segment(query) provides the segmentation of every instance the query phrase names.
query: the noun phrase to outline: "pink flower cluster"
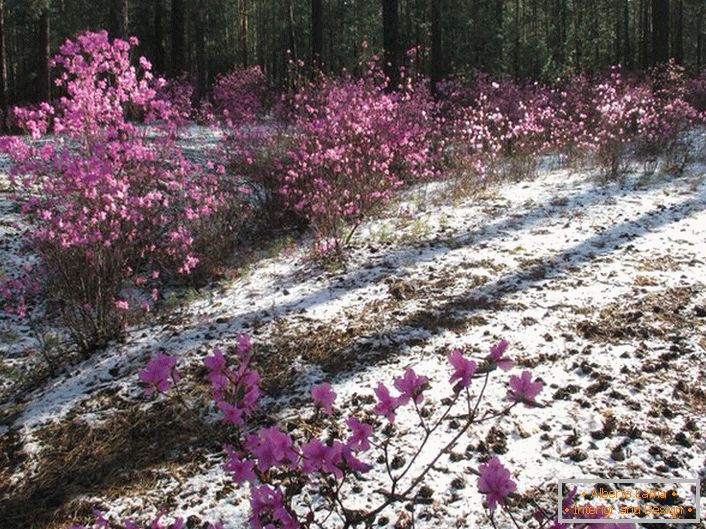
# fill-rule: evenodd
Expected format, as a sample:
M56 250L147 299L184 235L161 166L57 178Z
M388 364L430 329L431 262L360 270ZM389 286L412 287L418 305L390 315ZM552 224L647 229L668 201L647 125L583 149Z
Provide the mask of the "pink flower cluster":
M394 192L406 183L436 175L440 136L435 104L423 84L409 80L401 92L387 92L387 80L372 65L370 71L362 78L347 76L336 78L327 77L299 91L292 100L294 115L292 129L297 141L283 162L283 180L279 190L288 206L296 210L308 220L318 238L335 240L337 251L353 226L386 203Z
M219 347L203 360L214 401L224 413L223 422L236 425L232 442L224 446L226 458L223 468L236 483L249 486L250 502L250 526L256 529L294 529L313 525L324 526L334 512L341 522L371 525L383 510L394 503L409 499L439 458L450 451L477 419L486 420L490 414L476 415L490 375L496 368L509 369L513 361L505 355L509 344L503 339L477 362L468 358L457 348L448 357L452 370L449 382L453 388L453 395L446 407L436 418L425 407L425 392L430 386L430 380L410 367L392 381L396 395L382 382L374 390L378 400L369 411L360 410L345 417L346 429L340 428L334 418L340 414L335 407L337 396L331 385L326 382L313 386L310 391L316 412L310 419L301 418L307 426L302 429L275 425L255 426L251 420L260 393L258 372L252 367L251 341L246 335L237 338L233 365ZM448 445L438 450L438 454L422 466L419 474L406 477L412 464L396 472L391 468L395 438L404 436L394 427L395 415L405 405L415 414L424 437L410 461L416 460L432 435L449 417L456 403L463 403L468 412L465 422ZM496 457L478 466L478 489L485 497L486 505L492 514L498 505L507 511L510 506L509 500L516 487L510 472ZM390 478L389 490L375 491L382 495L381 504L365 512L357 512L346 507L344 483L358 481L361 475L372 470L375 465L383 466L382 473ZM167 393L180 379L175 358L160 352L138 375L148 393ZM491 414L499 417L521 402L534 405L543 385L526 371L510 379L508 396L511 402L504 410ZM485 383L472 394L470 388L474 377L485 377ZM170 529L181 529L183 521L177 517ZM105 519L99 515L95 528L103 527ZM150 527L163 529L158 517ZM125 529L135 529L133 522L126 522ZM375 415L386 417L387 423L376 420ZM210 529L220 529L222 525L209 525ZM317 494L320 499L313 501L310 494Z
M223 413L222 422L243 428L246 420L255 412L257 402L261 394L259 385L260 377L257 371L250 367L251 355L251 344L248 336L242 335L238 340L238 345L236 351L239 358L239 364L236 370L228 367L228 362L221 349L215 348L212 355L203 360L208 372L207 379L211 384L213 396L216 405Z
M259 66L252 66L247 68L235 68L228 73L217 77L214 84L212 97L215 110L231 127L238 127L253 123L264 115L272 94L272 90L265 75Z
M153 78L148 60L140 59L138 68L130 63L129 54L136 41L109 40L106 32L81 34L75 41L67 41L52 63L59 69L56 81L66 94L54 105L45 104L37 110L16 112L33 139L52 131L56 133L40 144L16 137L3 139L1 147L15 161L10 174L23 215L30 228L26 234L28 244L40 260L46 294L61 301L62 317L83 350L120 332L128 306L147 308L157 298L160 281L174 275L188 275L205 262L203 257L216 258L230 245L232 233L244 215L240 194L229 180L222 165L198 165L187 160L176 146L176 128L180 115L156 91L164 86L164 80ZM152 126L136 125L135 119Z
M699 101L693 95L698 79L687 84L683 70L672 63L657 69L645 78L625 75L617 66L605 75L588 76L582 73L554 87L537 83L520 84L508 79L493 79L481 73L470 83L448 82L442 87L457 158L483 178L509 174L520 177L533 175L539 155L555 151L595 158L604 174L615 177L625 169L626 155L630 146L647 147L658 154L670 154L683 139L683 133L701 117L694 106Z

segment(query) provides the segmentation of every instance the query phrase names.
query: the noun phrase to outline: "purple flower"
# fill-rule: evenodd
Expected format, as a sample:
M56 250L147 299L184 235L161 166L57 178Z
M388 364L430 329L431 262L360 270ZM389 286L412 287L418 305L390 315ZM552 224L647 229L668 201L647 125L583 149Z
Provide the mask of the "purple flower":
M323 460L321 470L327 473L333 474L335 478L339 479L343 477L342 462L343 464L343 444L337 440L330 446L326 447L326 452Z
M422 402L424 398L422 394L424 387L428 381L427 377L423 376L417 376L412 368L407 368L402 377L397 378L394 382L394 386L400 391L400 395L398 401L400 405L406 405L412 398L417 405Z
M176 367L177 359L164 353L160 352L156 357L152 358L148 364L138 375L140 380L148 386L144 389L146 395L151 395L155 390L160 393L165 393L170 389L172 382L177 383L180 378L180 374Z
M278 527L282 529L297 529L299 524L289 511L283 506L283 492L278 488L273 488L267 485L251 488L251 516L250 521L253 529L268 529Z
M262 428L259 432L256 442L251 451L258 459L258 469L263 472L268 470L269 468L287 464L291 465L297 460L297 456L292 447L292 441L290 436L276 427Z
M204 360L204 364L208 369L210 371L222 372L226 367L226 360L221 349L215 346L212 356L207 356Z
M458 391L469 386L472 378L477 368L477 363L464 357L460 349L455 349L447 359L454 369L454 372L450 378L449 383L457 382L454 387L454 391Z
M326 382L313 387L311 391L312 398L316 404L324 410L324 412L330 415L332 412L332 406L336 398L336 394L332 389L329 383Z
M222 410L224 414L223 419L222 417L223 422L235 425L236 426L243 426L244 424L243 411L236 406L224 401L220 401L217 403L217 407Z
M544 385L544 383L538 379L532 382L532 376L530 370L524 370L519 377L515 375L511 376L509 383L510 388L508 394L509 399L516 402L522 402L527 405L535 403L535 398L541 391Z
M342 445L342 451L343 459L347 468L354 472L359 472L363 473L367 472L371 470L372 466L368 464L363 462L356 458L348 445Z
M322 470L327 452L327 448L318 438L314 438L301 446L302 456L302 471L306 474Z
M242 355L246 355L250 352L252 347L252 343L249 335L245 334L240 334L237 338L237 344L238 352Z
M486 502L487 506L491 511L495 510L497 504L504 505L508 494L516 490L516 483L510 478L511 474L501 463L497 457L494 457L485 464L479 466L480 477L477 481L478 488L480 492L486 495Z
M347 426L351 430L351 434L346 444L353 450L368 451L370 448L369 438L371 437L373 430L372 426L366 423L361 422L353 416L350 416L346 421Z
M207 356L204 360L204 364L209 371L207 378L213 387L215 396L220 397L225 389L227 385L226 367L227 363L222 351L217 347L215 347L212 356Z
M510 344L504 339L503 339L495 345L496 346L491 347L489 357L493 364L501 369L505 370L509 370L513 365L513 361L510 359L504 356L504 354Z
M237 453L236 454L228 444L224 448L228 456L228 461L223 465L223 469L231 473L233 479L236 483L253 482L256 480L256 476L254 472L254 466L252 461L246 460L241 460Z
M356 458L350 448L336 439L331 446L326 448L326 452L323 459L321 469L325 472L333 474L336 479L341 479L346 469L356 472L368 472L372 467Z
M395 421L395 411L398 406L398 400L392 397L391 396L387 387L383 383L379 383L374 391L378 399L378 402L373 410L376 414L384 416L392 423Z

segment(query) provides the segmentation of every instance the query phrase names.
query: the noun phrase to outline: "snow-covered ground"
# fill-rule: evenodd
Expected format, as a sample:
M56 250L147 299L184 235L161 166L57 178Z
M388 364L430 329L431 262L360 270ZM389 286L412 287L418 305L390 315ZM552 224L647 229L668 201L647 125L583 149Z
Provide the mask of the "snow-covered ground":
M408 192L386 217L369 222L357 233L350 258L342 269L325 269L308 258L306 244L287 246L272 258L264 252L236 277L200 291L155 320L132 329L124 343L114 344L38 387L3 403L0 503L13 527L48 527L87 513L89 505L100 505L118 517L146 518L164 506L175 514L222 522L227 529L245 527L248 507L243 494L222 470L221 444L181 419L172 406L143 398L136 374L159 349L178 356L187 390L196 392L203 358L215 345L233 343L237 333L250 332L270 396L265 402L270 412L286 421L310 409L307 398L311 385L330 379L342 417L380 381L389 383L409 365L431 379L430 403L449 395L447 355L455 346L482 357L500 337L508 340L517 365L512 373L528 368L545 382L540 408L516 408L507 416L472 429L430 475L431 501L417 507L418 527L489 527L472 470L493 453L512 469L519 490L552 505L557 478L589 477L636 478L706 478L706 182L703 165L693 164L683 177L630 175L621 183L600 183L585 172L547 169L534 181L504 184L474 197L458 198L438 183ZM5 378L36 358L27 329L5 322L0 344ZM352 505L374 504L385 472L368 474ZM499 410L505 403L507 373L495 376L486 394L486 409ZM412 431L399 446L400 455L407 458L419 441ZM453 425L444 425L432 450L454 436ZM14 213L7 201L0 205L3 228ZM413 415L401 413L397 422L402 432L413 424ZM392 527L403 506L384 513ZM40 503L33 520L26 514L28 502Z

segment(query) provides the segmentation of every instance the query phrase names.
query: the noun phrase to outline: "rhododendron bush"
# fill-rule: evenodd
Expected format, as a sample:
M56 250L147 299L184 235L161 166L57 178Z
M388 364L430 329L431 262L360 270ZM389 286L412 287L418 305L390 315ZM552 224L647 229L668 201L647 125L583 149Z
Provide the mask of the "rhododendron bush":
M441 88L445 101L445 109L450 118L449 136L453 139L455 159L481 180L500 176L527 177L533 175L540 156L550 153L567 154L572 161L588 161L596 164L603 175L615 178L626 170L630 154L637 148L643 155L666 156L669 170L683 168L685 153L689 150L683 134L699 120L699 114L689 102L686 85L683 71L672 64L657 68L646 80L627 75L616 67L605 75L578 75L555 87L534 83L523 84L507 79L493 79L482 73L470 82L448 81ZM668 162L681 157L680 164Z
M282 184L279 190L288 206L301 213L310 223L319 240L331 241L330 248L339 251L365 216L373 213L390 200L393 192L406 184L436 175L440 139L435 104L422 84L407 80L405 89L398 92L387 92L387 81L373 64L364 77L325 78L297 92L293 99L294 115L292 127L297 142L283 162Z
M527 371L510 376L506 401L498 406L482 406L491 375L498 369L509 370L514 363L506 354L508 343L502 340L477 362L456 349L449 356L449 394L440 407L426 398L433 381L409 368L393 381L393 389L380 382L374 390L375 405L347 413L343 428L338 423L337 394L327 382L312 387L313 414L303 420L297 429L276 424L257 426L251 419L256 411L261 393L259 375L252 365L251 342L247 336L240 336L236 347L225 352L217 347L204 361L215 407L221 411L221 423L230 431L230 442L224 446L226 458L223 468L238 485L248 488L250 499L250 524L252 528L338 527L371 526L388 507L415 500L425 480L442 457L446 457L473 426L505 415L518 405L533 406L544 385ZM508 471L496 457L477 466L478 487L490 512L509 507L516 487ZM181 379L175 357L160 352L139 375L148 395L169 393ZM378 466L387 483L370 494L375 501L372 507L363 509L356 499L365 475ZM401 413L414 418L416 427L409 430L396 428L396 419ZM416 448L402 465L398 465L405 442ZM452 420L461 423L443 438L441 433ZM176 519L171 528L183 528L183 520ZM130 521L125 527L136 527Z
M120 333L128 310L138 306L147 309L157 299L160 282L169 277L189 275L216 259L228 248L232 233L242 215L238 194L221 165L200 166L185 159L176 145L176 122L183 117L157 92L165 82L152 76L149 61L140 57L139 68L130 64L129 53L137 41L109 40L106 32L84 34L73 41L66 41L52 63L58 69L56 83L65 94L55 105L44 104L37 110L17 110L17 117L35 142L20 138L4 139L2 147L15 162L9 174L27 224L26 242L38 261L34 272L44 291L55 304L78 346L85 350L100 341ZM14 306L24 304L23 293L7 289L5 294L16 295ZM131 116L153 126L149 128L130 121Z
M285 425L254 419L261 393L259 374L253 366L252 345L248 336L240 335L235 346L226 351L216 347L204 360L214 407L220 411L220 420L230 439L224 447L225 463L221 466L238 486L247 489L250 508L249 521L252 528L347 527L371 527L398 504L412 505L424 498L422 490L426 480L464 437L473 434L472 427L508 415L515 406L543 406L537 400L545 385L527 370L509 377L505 400L486 404L485 397L493 374L513 367L513 360L507 356L508 342L501 340L479 359L473 359L457 348L449 356L448 395L438 403L426 395L436 383L410 367L393 381L392 388L381 382L375 387L371 405L357 405L344 413L337 405L338 395L327 381L310 389L313 406L311 415ZM510 470L496 457L485 457L471 472L477 476L476 484L492 522L501 510L509 516L503 523L516 521L511 511L523 504ZM192 414L195 408L172 390L181 380L176 358L160 352L139 374L146 395L163 394ZM542 527L567 527L557 522L555 504L541 506L535 502L534 520ZM160 524L163 513L150 524L150 528L179 529L185 527L184 519L176 517L170 526ZM397 428L397 419L401 414L412 428ZM97 512L96 528L110 522ZM566 496L565 503L570 506L575 498L575 490ZM206 525L210 529L219 529L224 526L219 522ZM127 529L140 527L128 520L123 525ZM72 529L86 529L75 524Z
M259 118L263 117L272 99L272 92L268 80L259 66L252 66L248 68L235 68L226 74L221 75L216 78L213 88L213 101L216 112L225 120L230 122L231 126L239 126L255 122Z

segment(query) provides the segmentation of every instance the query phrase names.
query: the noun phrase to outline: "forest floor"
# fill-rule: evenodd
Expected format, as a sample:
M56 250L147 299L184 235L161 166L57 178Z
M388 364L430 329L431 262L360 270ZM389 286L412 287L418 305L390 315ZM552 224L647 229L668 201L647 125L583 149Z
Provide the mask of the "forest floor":
M144 520L164 507L199 527L202 521L223 521L225 529L246 527L248 508L244 493L223 470L222 440L195 424L172 402L144 398L136 374L159 349L179 357L187 400L204 392L202 359L216 346L232 344L239 332L252 334L256 364L263 374L267 409L285 422L310 409L310 386L329 379L338 396L338 410L357 409L379 381L389 383L410 365L433 381L428 399L438 401L448 393L449 368L446 357L455 346L482 355L501 338L507 339L518 369L529 368L546 383L539 400L544 407L516 408L510 415L471 430L449 457L444 456L427 480L428 501L416 507L417 527L490 527L472 471L487 454L497 454L512 471L520 493L554 505L557 477L706 478L706 166L693 163L683 176L628 174L622 182L600 182L587 171L545 168L534 181L508 182L471 197L456 196L437 183L407 192L384 217L365 223L354 237L352 250L343 268L325 268L310 259L306 242L283 239L251 252L245 264L206 288L180 293L166 310L130 330L126 339L48 376L29 325L6 318L0 321L0 528L31 529L60 527L98 506L119 518ZM15 208L5 193L0 202L0 252L4 268L13 247ZM385 473L371 473L354 501L358 507L373 504ZM499 410L506 395L502 374L487 388L488 407ZM390 528L406 518L403 506L384 513ZM402 457L411 453L416 441L413 432L398 446ZM453 435L453 425L443 428L435 448ZM399 415L400 430L412 427L412 415Z

